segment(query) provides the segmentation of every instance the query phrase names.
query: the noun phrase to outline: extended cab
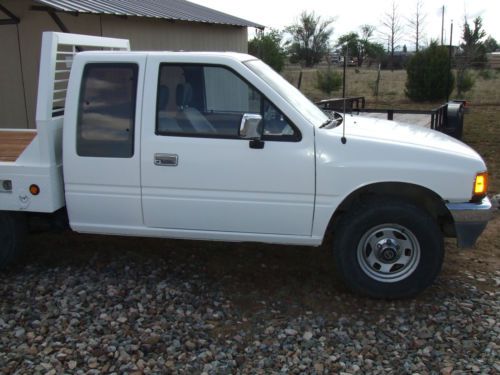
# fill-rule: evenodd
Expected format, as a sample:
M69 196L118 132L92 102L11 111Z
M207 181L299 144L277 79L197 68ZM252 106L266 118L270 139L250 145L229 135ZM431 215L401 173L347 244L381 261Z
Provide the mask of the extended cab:
M492 213L488 198L486 164L472 148L439 132L398 123L337 114L330 118L264 63L249 55L232 53L172 52L131 52L125 40L45 32L42 45L36 131L0 130L0 146L11 153L0 162L0 263L5 266L19 252L21 236L29 216L44 213L49 218L67 214L71 229L84 233L231 241L246 241L317 246L332 235L335 262L340 276L353 290L375 297L397 298L414 295L432 283L441 268L444 253L443 236L456 237L460 246L473 246Z

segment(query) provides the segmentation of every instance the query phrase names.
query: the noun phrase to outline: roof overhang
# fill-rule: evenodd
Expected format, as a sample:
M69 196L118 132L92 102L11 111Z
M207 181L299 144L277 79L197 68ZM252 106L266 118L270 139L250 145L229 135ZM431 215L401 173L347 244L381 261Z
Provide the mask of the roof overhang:
M173 21L181 21L225 25L243 27L252 27L260 29L265 29L262 25L184 0L33 0L36 2L57 11L73 13L100 14L123 16L130 16L163 19Z
M8 9L1 4L0 5L0 12L4 13L8 18L4 19L0 19L0 25L7 25L18 24L20 21L20 19L13 13Z

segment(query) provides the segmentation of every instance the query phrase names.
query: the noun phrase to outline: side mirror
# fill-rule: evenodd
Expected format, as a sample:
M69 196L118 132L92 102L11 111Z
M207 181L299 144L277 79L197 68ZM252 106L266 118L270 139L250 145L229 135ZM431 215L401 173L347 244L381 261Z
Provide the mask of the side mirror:
M241 121L240 126L239 134L241 138L251 140L260 140L262 131L261 133L262 116L258 114L243 114Z

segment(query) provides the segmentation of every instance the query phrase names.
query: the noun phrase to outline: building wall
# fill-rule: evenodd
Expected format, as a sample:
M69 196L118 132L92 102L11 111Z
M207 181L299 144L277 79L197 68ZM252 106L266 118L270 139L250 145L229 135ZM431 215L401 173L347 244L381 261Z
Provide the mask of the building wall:
M493 69L500 69L500 52L496 52L488 54L488 59L489 67Z
M247 34L247 28L209 24L184 22L171 22L164 20L152 19L135 17L121 18L114 16L102 15L102 30L104 36L130 39L132 50L161 50L208 51L224 51L247 52L248 39Z
M43 31L61 31L47 12L37 11L29 9L34 3L28 0L0 0L0 3L22 20L18 25L0 25L0 36L2 52L2 64L0 64L0 128L35 128L35 114L41 39ZM239 27L165 20L135 17L120 17L108 15L97 15L56 13L70 32L74 33L124 38L130 39L132 50L203 50L247 52L247 28ZM0 18L5 18L1 13Z
M20 53L18 46L18 35L16 25L4 25L0 27L0 36L2 53L0 67L0 127L13 127L18 128L27 126L26 108L24 95Z

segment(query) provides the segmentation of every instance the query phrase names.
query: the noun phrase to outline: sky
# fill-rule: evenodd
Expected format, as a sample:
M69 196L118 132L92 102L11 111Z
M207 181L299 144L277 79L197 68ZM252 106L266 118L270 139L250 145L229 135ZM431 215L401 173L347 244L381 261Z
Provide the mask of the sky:
M359 31L359 26L365 24L374 25L378 30L382 30L381 24L384 14L392 9L393 0L351 0L345 1L311 0L302 1L292 0L284 1L262 0L190 0L190 1L242 18L273 28L281 29L295 22L303 10L312 11L325 18L333 18L333 43L341 35L351 31ZM483 17L483 27L486 32L500 42L500 0L420 0L423 4L423 11L426 16L424 24L425 40L436 39L441 40L441 16L442 6L445 5L445 43L449 43L450 26L452 19L454 23L453 44L458 44L465 14L472 25L472 19L478 16ZM417 0L397 0L396 2L401 19L401 23L407 25L407 18L411 18L415 14ZM407 27L407 32L400 44L406 44L410 50L414 47ZM381 33L375 33L376 37L382 38ZM253 36L253 29L249 29L249 34Z

